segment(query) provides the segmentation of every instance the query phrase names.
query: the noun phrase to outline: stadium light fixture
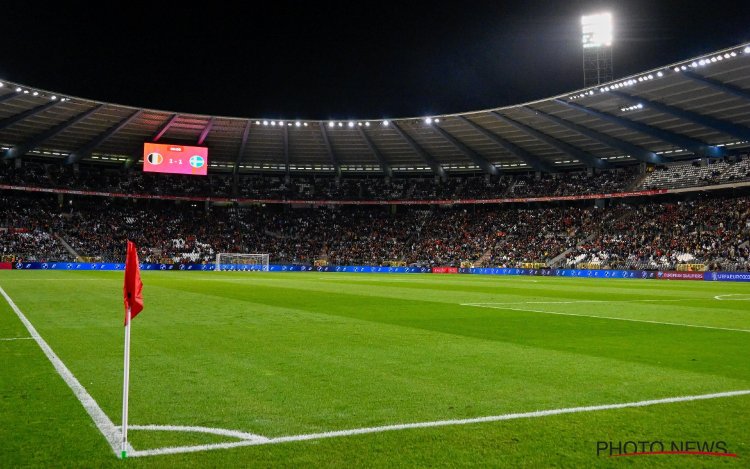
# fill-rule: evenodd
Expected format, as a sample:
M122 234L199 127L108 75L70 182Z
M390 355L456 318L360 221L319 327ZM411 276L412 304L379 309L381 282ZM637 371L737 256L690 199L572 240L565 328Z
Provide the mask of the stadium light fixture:
M440 119L439 118L435 118L434 121L435 123L439 123L440 121Z
M365 126L368 127L370 126L370 122L368 121L369 122L365 122Z
M607 47L612 45L613 35L612 14L608 12L581 16L582 32L582 42L584 48Z
M303 125L304 127L308 127L308 123L306 121Z
M271 126L276 126L276 121L271 121Z
M29 91L27 90L23 90L24 95L25 94L29 94Z
M329 128L333 128L335 125L336 124L332 121L330 122L329 123Z
M294 123L295 127L301 127L301 122L298 121Z
M432 124L432 118L430 117L428 117L424 119L424 122L429 125L430 124Z
M31 94L34 96L38 96L39 94L39 92L37 91L35 91Z
M348 123L348 127L351 128L353 128L355 126L354 122L350 121Z
M278 125L281 126L285 125L284 124L284 121L279 121Z
M384 120L382 123L382 125L387 127L388 125L389 127L390 122L388 120Z
M1 89L4 85L1 81L0 83L0 87Z
M750 53L750 46L748 46L744 48L744 53Z
M55 100L57 100L57 96L53 95L50 99L54 101Z
M338 125L338 127L343 127L343 122L339 122Z
M21 92L23 90L19 87L18 87L14 90L17 92Z
M266 120L263 121L263 126L268 126L269 124L270 123Z

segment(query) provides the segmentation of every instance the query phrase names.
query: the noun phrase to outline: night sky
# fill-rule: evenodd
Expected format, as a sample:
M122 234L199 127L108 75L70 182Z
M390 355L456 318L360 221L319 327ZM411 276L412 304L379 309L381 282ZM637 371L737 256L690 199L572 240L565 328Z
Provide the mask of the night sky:
M542 2L497 0L493 2L297 2L265 1L247 2L242 10L232 3L208 2L201 9L191 10L180 3L156 2L114 10L116 2L100 2L85 9L72 9L67 5L37 8L26 2L4 2L2 8L2 45L0 49L0 78L67 94L123 104L176 111L248 117L329 119L404 117L474 110L522 102L582 88L580 15L609 9L615 16L614 76L619 77L750 40L750 2L636 0L605 2L577 1Z

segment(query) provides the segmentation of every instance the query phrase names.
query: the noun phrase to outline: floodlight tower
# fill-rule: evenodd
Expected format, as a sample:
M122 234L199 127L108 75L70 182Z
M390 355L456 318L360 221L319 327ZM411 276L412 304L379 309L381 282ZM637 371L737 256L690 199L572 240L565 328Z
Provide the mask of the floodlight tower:
M596 86L613 80L612 44L613 40L612 13L607 12L582 16L581 20L582 28L583 62L584 87Z

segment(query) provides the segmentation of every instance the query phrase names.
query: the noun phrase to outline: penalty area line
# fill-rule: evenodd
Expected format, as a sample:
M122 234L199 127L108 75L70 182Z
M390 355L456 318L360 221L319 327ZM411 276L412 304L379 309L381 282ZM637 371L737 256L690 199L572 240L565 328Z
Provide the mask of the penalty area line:
M399 424L334 431L268 438L263 437L234 442L191 446L167 447L131 452L128 457L139 457L186 453L251 446L315 440L413 429L465 425L471 424L544 417L557 415L631 408L645 407L657 405L750 395L750 390L737 390L732 391L698 395L672 397L623 403L573 407L471 418L433 421Z
M633 322L672 326L728 331L750 333L749 329L729 328L714 326L700 325L680 323L667 322L651 320L615 317L591 315L576 313L568 313L549 311L521 308L514 308L503 306L493 306L490 304L465 303L460 306L471 306L483 308L507 310L512 311L529 312L552 315L568 316L590 318L606 320L611 320Z
M98 429L105 438L115 454L120 455L121 430L111 421L98 404L42 337L2 287L0 287L0 293L4 298L42 350L57 372L72 391L92 419ZM128 453L133 451L132 446L128 445Z

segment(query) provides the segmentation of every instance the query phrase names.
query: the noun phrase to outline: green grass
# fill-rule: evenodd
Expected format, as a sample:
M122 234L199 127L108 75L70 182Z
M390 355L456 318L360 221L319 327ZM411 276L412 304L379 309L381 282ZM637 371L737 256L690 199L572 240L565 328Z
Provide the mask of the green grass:
M184 425L226 428L273 437L403 423L452 419L750 389L750 333L588 317L544 314L521 309L750 330L750 301L716 301L714 295L743 294L733 298L750 298L750 285L736 283L471 276L287 273L143 272L146 309L133 323L130 416L131 424ZM3 466L147 467L302 466L447 466L462 465L528 467L655 466L715 465L745 467L750 459L750 396L477 424L402 431L183 454L118 460L87 414L33 340L0 341L0 460ZM120 422L123 336L122 272L9 271L0 273L0 284L114 423ZM611 459L595 454L598 440L722 440L739 458L669 456ZM203 434L131 431L131 441L137 450L237 440ZM8 304L0 299L0 339L29 335ZM464 303L499 303L490 308L460 305Z

